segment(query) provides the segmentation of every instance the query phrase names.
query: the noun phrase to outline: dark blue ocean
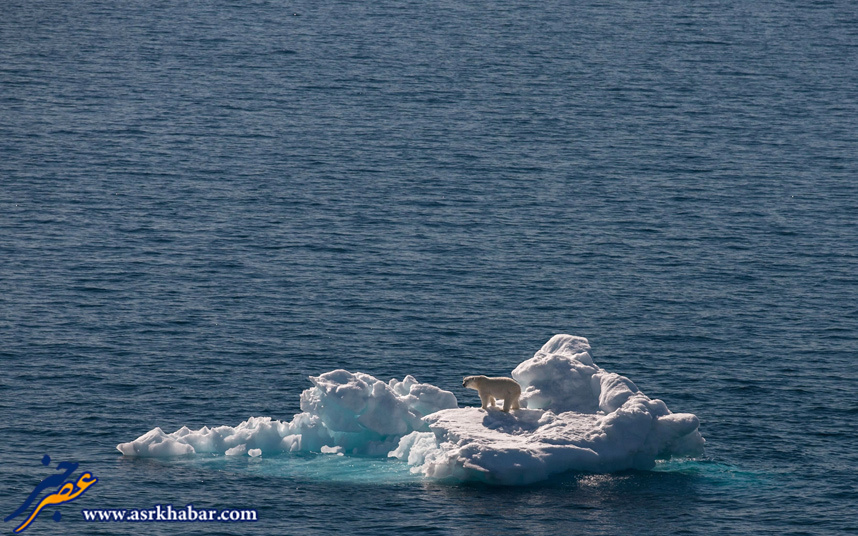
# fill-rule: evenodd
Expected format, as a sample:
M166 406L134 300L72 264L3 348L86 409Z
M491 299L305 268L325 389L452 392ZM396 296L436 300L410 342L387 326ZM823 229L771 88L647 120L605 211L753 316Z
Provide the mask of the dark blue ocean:
M0 10L0 505L6 518L61 461L75 462L100 480L74 503L47 508L26 531L31 534L480 535L846 534L858 532L858 399L858 4L848 1L506 1L186 1L5 0ZM115 447L152 429L236 425L253 415L291 420L310 376L339 368L400 380L407 374L453 392L461 404L478 405L477 393L460 388L465 374L506 375L557 332L588 337L598 366L630 377L647 395L700 418L706 458L659 464L654 471L568 475L524 488L426 482L396 460L330 456L123 458ZM81 508L143 508L191 503L200 508L257 509L255 524L85 523ZM11 534L20 517L1 526Z

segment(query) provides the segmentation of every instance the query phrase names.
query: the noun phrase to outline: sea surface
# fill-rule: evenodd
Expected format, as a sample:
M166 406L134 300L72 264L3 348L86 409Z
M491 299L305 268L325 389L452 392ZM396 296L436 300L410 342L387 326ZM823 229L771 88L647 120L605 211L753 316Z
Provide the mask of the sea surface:
M858 7L853 1L392 1L189 1L3 0L0 20L0 514L11 514L60 461L74 462L100 479L73 503L50 507L27 528L28 534L473 535L855 534L858 529L858 372ZM114 447L148 431L238 424L253 415L291 420L310 376L339 368L400 380L407 374L455 393L461 405L477 405L477 393L460 388L463 374L506 375L557 332L588 337L598 366L628 376L648 395L700 418L706 457L662 463L653 471L572 475L522 488L427 482L396 460L332 456L125 458ZM86 523L80 508L140 508L191 503L200 508L257 509L256 523ZM21 517L1 525L10 534Z

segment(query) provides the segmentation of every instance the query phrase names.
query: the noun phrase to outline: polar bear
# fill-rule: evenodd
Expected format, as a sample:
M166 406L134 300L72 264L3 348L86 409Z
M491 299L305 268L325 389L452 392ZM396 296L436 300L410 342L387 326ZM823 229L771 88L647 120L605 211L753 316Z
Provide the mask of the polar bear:
M497 398L504 400L503 411L508 413L510 409L520 409L519 399L521 394L521 388L519 384L511 378L501 377L494 377L490 378L482 375L464 377L462 387L473 389L478 391L482 404L481 408L486 409L490 404L493 409Z

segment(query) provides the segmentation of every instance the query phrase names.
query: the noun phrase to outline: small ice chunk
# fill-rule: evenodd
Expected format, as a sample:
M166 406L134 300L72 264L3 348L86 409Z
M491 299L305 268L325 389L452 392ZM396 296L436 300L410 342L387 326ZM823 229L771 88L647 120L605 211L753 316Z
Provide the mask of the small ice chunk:
M238 445L227 450L226 449L225 456L238 456L243 455L247 453L247 449L246 445L242 444L243 445Z

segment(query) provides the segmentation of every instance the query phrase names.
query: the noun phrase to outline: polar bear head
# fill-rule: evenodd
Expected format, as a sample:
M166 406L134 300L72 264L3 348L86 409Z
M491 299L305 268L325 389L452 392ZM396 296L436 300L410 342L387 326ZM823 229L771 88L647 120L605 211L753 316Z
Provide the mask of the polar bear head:
M481 383L480 379L487 379L487 377L483 375L477 376L468 376L463 378L462 386L465 388L478 389L478 384Z

